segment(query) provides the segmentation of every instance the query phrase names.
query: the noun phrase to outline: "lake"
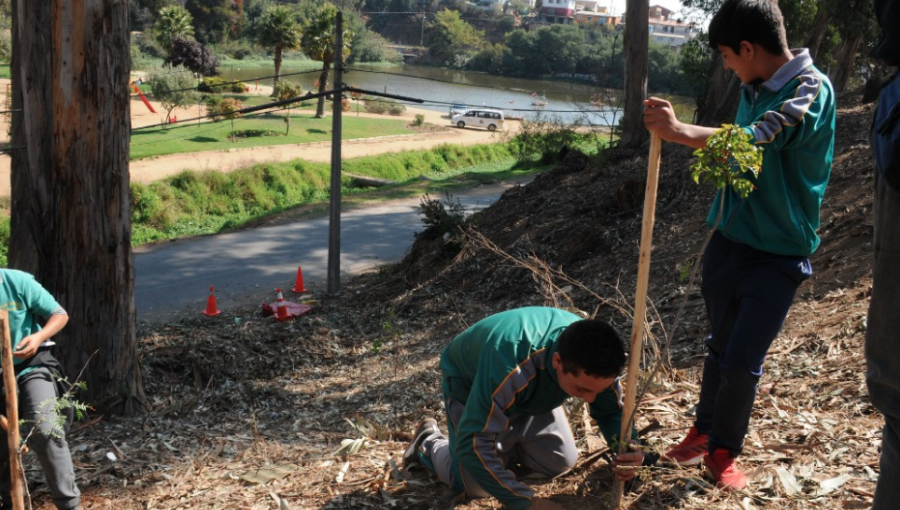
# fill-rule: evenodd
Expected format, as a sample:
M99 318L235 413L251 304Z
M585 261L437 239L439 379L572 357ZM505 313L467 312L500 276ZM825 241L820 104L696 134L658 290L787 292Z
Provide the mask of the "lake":
M611 91L586 83L574 83L552 80L540 80L505 77L423 66L407 65L373 67L359 64L349 66L344 75L344 82L358 88L425 100L425 104L412 106L447 112L451 103L459 103L471 106L485 106L504 110L506 116L517 116L533 120L538 118L547 119L555 118L566 124L579 123L607 127L617 124L622 108L591 105L591 98L599 94L605 98L609 104L620 103L625 96L619 91ZM219 69L223 78L251 82L259 76L272 76L274 68L256 67L244 69L229 66ZM310 73L284 78L304 85L304 90L310 90L319 73ZM546 97L547 106L533 106L533 95ZM272 79L259 81L271 85ZM292 73L283 69L282 74Z

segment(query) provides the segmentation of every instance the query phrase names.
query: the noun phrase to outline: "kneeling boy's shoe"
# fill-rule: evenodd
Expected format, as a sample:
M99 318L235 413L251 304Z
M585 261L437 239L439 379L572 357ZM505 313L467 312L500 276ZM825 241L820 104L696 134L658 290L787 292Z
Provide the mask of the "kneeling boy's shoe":
M404 468L419 463L418 451L425 439L432 434L440 432L436 421L432 418L427 418L420 423L416 430L413 439L403 454L402 461Z
M729 451L725 449L717 448L711 454L704 457L704 461L707 471L716 483L717 488L725 490L739 490L744 489L747 485L747 479L737 466L734 458Z
M699 433L696 427L692 426L684 440L676 446L664 454L661 459L665 463L681 466L691 466L699 464L704 457L708 453L709 441L709 436L706 434Z

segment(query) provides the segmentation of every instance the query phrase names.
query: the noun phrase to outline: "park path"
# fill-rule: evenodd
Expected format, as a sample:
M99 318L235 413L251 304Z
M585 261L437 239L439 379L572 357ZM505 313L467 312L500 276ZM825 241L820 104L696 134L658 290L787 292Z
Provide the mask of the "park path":
M132 161L129 166L131 181L149 183L186 170L206 171L211 170L227 172L259 163L282 162L300 158L311 162L329 162L331 157L331 142L316 142L307 144L279 145L261 147L174 154ZM425 122L448 128L439 131L384 137L379 137L375 132L371 138L345 140L342 146L342 158L346 159L392 152L427 149L446 143L461 145L471 145L499 141L501 134L473 128L460 129L450 127L447 113L408 107L402 115L394 117L411 122L417 113L425 116ZM133 97L131 105L132 128L160 123L163 118L161 104L151 101L157 113L151 113L138 97ZM8 197L10 193L10 156L0 154L0 197ZM172 112L177 118L192 118L203 114L202 108L193 107L188 109L177 109ZM251 94L268 95L271 87L251 87ZM0 115L0 133L8 132L7 117ZM518 131L519 122L507 121L507 130ZM384 118L384 115L359 113L360 116ZM0 79L0 90L4 90L9 80ZM354 112L346 115L358 115Z

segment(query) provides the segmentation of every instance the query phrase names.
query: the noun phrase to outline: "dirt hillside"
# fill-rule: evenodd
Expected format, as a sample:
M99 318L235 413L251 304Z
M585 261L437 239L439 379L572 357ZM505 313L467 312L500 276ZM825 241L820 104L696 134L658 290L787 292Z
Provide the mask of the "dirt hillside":
M404 262L352 280L338 297L314 296L313 313L282 325L260 317L256 308L212 319L203 317L163 326L141 326L140 337L148 413L134 418L104 417L81 426L69 435L88 509L449 509L453 505L451 492L424 471L400 472L395 466L414 426L425 415L443 420L437 365L439 352L452 336L486 315L522 305L547 304L582 310L613 322L627 338L636 276L646 153L615 150L593 159L571 151L560 166L505 194L497 203L470 220L464 236L424 231ZM821 248L812 259L816 275L802 286L784 329L770 351L742 462L752 486L738 495L712 490L698 469L646 471L625 498L630 508L737 509L868 509L877 474L882 418L869 403L864 382L863 341L871 282L871 191L873 176L866 136L871 108L850 100L840 109L835 164L824 207ZM708 233L704 221L713 190L692 184L687 175L691 152L668 144L663 153L650 284L652 340L644 355L647 367L659 358L680 303L687 297L681 325L668 344L673 368L663 370L644 398L637 421L654 449L666 449L685 433L697 396L706 324L700 293L683 279ZM570 474L535 488L568 509L606 509L612 477L599 441L576 408L573 420L583 460ZM458 509L499 508L495 500L459 502ZM36 499L49 509L45 487L34 481Z

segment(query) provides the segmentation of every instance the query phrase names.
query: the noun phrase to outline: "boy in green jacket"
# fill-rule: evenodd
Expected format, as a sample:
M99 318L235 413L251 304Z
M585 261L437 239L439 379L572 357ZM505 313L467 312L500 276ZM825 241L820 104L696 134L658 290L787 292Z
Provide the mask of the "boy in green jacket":
M836 110L833 91L829 79L816 68L806 50L788 50L782 16L776 2L769 0L726 0L709 25L709 44L722 54L725 67L734 71L742 81L741 99L735 123L743 128L763 151L763 164L753 192L744 200L728 187L717 193L706 222L717 229L704 255L701 290L711 324L696 420L684 440L662 458L683 466L704 463L719 488L742 489L748 482L733 460L741 453L766 353L779 332L800 283L813 274L808 256L819 246L820 207L831 170ZM703 148L715 129L678 122L669 103L653 97L645 101L644 117L647 128L665 140L697 148ZM721 202L722 218L717 220Z
M608 444L613 444L620 431L622 418L621 395L618 377L625 363L624 347L614 329L604 322L582 318L566 311L543 307L526 307L496 314L480 321L453 339L444 350L440 362L449 433L446 437L440 432L434 419L426 419L419 427L403 458L405 467L419 462L435 472L439 478L457 491L473 497L493 496L510 509L555 509L560 507L548 500L535 497L533 491L509 470L509 462L516 460L526 469L541 477L555 477L571 469L577 461L577 448L562 405L571 395L590 403L590 414L597 422ZM645 455L639 450L619 455L616 463L621 466L641 466ZM620 479L631 479L635 472L626 468L616 472Z
M56 399L60 397L59 379L62 368L49 351L54 344L52 338L69 322L67 313L46 289L38 283L32 275L18 270L0 269L0 308L8 312L18 396L20 418L25 421L25 429L37 427L27 443L35 453L44 473L55 506L61 510L82 510L72 459L65 436L67 425L61 425L55 409ZM9 452L6 431L0 431L0 502L0 508L11 509ZM0 381L0 412L6 413L5 392Z

